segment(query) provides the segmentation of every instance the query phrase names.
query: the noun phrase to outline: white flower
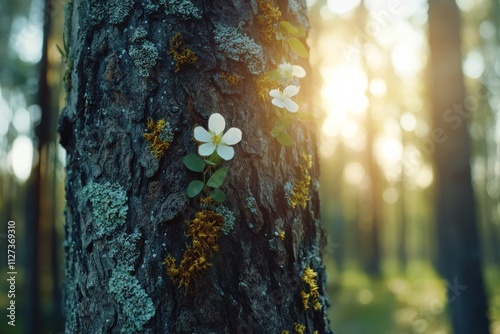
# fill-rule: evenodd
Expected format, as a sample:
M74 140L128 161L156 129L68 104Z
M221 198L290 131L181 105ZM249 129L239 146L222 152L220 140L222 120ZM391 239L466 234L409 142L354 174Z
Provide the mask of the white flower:
M278 89L274 89L269 92L270 96L273 97L272 102L274 105L280 108L286 108L290 112L297 112L299 108L295 102L290 99L294 96L299 92L299 87L293 85L289 85L282 92Z
M300 78L302 78L306 76L306 72L305 72L304 68L298 65L293 65L289 63L283 63L278 66L278 71L280 74L282 78L291 79L295 76L295 77Z
M196 127L194 130L194 138L198 141L204 143L199 146L198 150L199 156L210 156L216 149L218 155L225 160L229 160L233 158L234 154L234 149L228 145L234 145L241 141L242 137L242 133L240 129L232 127L224 134L223 133L225 126L225 120L223 116L218 113L214 113L209 118L208 125L209 131L200 126Z

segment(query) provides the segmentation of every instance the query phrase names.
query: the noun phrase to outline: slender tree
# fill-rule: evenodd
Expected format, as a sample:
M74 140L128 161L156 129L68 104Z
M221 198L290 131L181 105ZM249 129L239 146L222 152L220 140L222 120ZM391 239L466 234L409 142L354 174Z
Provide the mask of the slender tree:
M319 203L316 185L318 174L314 123L301 121L312 113L304 83L294 100L301 98L298 113L289 113L297 108L290 98L298 89L274 90L274 107L269 96L270 90L301 85L295 75L302 77L302 69L284 63L308 65L296 55L307 56L304 28L308 26L305 1L172 1L132 0L92 1L74 0L69 2L67 13L65 57L69 65L66 77L67 103L60 120L61 143L67 149L66 212L66 333L281 333L285 331L330 333L326 313L325 275L321 260L320 244L323 238L319 220ZM228 127L241 129L242 139L238 144L239 131L231 128L221 138L222 118Z
M434 127L432 133L432 149L434 153L436 180L436 217L438 244L438 269L447 281L448 295L454 333L489 333L489 324L487 316L487 303L484 290L474 197L471 181L470 159L471 155L470 140L467 128L467 119L470 115L470 98L466 96L461 65L462 59L460 45L460 15L454 0L435 0L429 2L429 39L431 55L430 63L432 117Z

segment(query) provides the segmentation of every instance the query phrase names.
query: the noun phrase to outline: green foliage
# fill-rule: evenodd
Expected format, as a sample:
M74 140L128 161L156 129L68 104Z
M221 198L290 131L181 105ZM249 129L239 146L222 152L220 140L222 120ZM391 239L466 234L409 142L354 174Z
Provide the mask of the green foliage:
M226 177L228 171L228 167L222 167L213 173L211 177L207 180L207 185L214 188L220 188L222 185Z
M308 58L309 57L309 53L307 49L304 45L298 38L293 37L288 39L288 44L297 55L304 58Z
M301 26L297 27L294 26L290 23L286 21L281 21L279 27L279 39L285 40L292 50L300 57L307 58L309 57L309 53L306 46L304 44L300 39L301 37L302 39L306 36L304 27Z
M199 155L195 154L192 153L185 156L182 161L183 161L184 165L190 170L196 172L203 172L203 171L205 167L205 162Z
M221 190L217 188L210 191L210 195L214 201L221 203L225 201L226 200L226 196L224 192Z
M285 146L292 146L293 141L290 135L285 131L278 132L280 133L276 136L277 141L282 145Z
M190 182L187 188L187 193L188 197L192 198L198 195L203 189L205 185L202 181L198 180L194 180Z
M69 58L70 48L65 34L63 34L63 49L58 45L56 43L56 47L61 56L62 62L63 60L66 64L70 64Z
M107 182L104 184L100 184L91 182L82 189L82 204L85 205L89 200L92 206L94 232L94 236L98 239L112 234L117 228L125 223L128 209L128 198L124 189L119 184Z

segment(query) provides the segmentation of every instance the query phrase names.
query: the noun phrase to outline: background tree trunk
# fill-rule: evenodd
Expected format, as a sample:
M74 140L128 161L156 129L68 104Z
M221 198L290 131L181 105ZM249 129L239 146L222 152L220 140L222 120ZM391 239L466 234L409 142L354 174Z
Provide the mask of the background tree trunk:
M442 276L446 279L454 333L489 333L489 323L487 317L487 303L485 295L477 230L474 196L471 182L470 157L470 140L467 127L467 119L470 115L470 103L475 102L466 96L461 67L462 57L460 49L460 20L458 10L454 0L437 0L429 2L429 36L431 55L431 93L433 113L432 149L434 153L436 177L436 210L438 246L438 268Z
M66 333L116 333L120 332L177 333L280 333L300 324L307 328L306 332L330 333L326 316L327 299L320 247L323 236L319 221L318 172L315 131L312 125L294 119L289 131L295 141L292 147L283 147L270 135L274 114L270 112L270 100L261 101L255 88L258 75L275 68L284 60L298 64L297 57L278 40L264 45L260 33L263 28L255 19L264 2L231 1L135 1L131 0L95 1L74 0L69 2L66 33L70 47L67 104L60 121L61 142L67 151L66 212ZM208 117L215 112L223 114L229 126L243 130L243 141L237 145L235 158L225 164L230 170L223 189L229 197L223 205L235 216L234 229L219 238L219 250L211 256L212 266L199 277L193 290L186 292L171 281L162 262L170 254L180 261L190 239L185 237L187 223L199 209L197 203L188 199L185 188L195 176L182 165L182 157L198 149L192 138L195 124L206 126ZM174 128L174 139L166 155L157 160L149 151L149 144L143 137L149 117L156 121L163 118ZM305 165L302 154L312 154L313 160L307 207L290 208L283 185L301 177ZM300 293L309 289L300 277L308 266L317 272L321 308L305 310ZM197 54L198 62L176 69L169 43L177 32L182 35L186 46ZM308 27L305 1L279 1L282 19ZM107 212L97 212L91 198L102 198L113 205ZM241 79L233 85L223 78L234 73ZM311 105L303 102L300 109L312 111ZM302 85L301 97L307 97L306 85Z

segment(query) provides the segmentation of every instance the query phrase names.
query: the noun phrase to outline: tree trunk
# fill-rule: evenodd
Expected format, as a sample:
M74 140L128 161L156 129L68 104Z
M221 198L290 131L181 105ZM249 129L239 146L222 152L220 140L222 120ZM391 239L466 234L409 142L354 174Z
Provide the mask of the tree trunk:
M282 60L298 64L298 59L281 40L264 43L265 32L278 24L259 23L256 15L273 9L273 2L215 1L92 1L74 0L69 3L66 31L69 45L67 85L67 104L60 119L61 142L67 151L66 210L66 333L279 333L287 331L330 333L326 316L327 301L320 247L323 237L319 221L318 176L315 130L311 124L294 119L288 129L294 142L292 147L281 146L271 135L274 116L267 90L264 102L257 93L256 82L262 73L275 69ZM192 132L196 124L207 128L207 120L212 113L221 113L229 126L242 129L243 141L235 146L235 157L224 164L229 170L223 189L228 198L218 209L224 212L224 233L213 237L218 240L210 252L195 259L198 264L208 260L207 269L182 272L182 265L167 268L163 263L167 257L179 264L196 245L192 240L202 235L187 235L203 211L197 198L190 200L186 194L187 185L199 175L183 166L183 157L198 150ZM170 148L156 159L143 135L150 119L167 121L174 133ZM296 25L307 25L305 1L280 2L281 19ZM312 178L306 188L308 202L292 208L285 189L306 174ZM319 293L319 305L307 309L307 294L313 295ZM303 157L314 156L310 169ZM307 96L304 84L300 96ZM190 277L179 283L178 276ZM305 110L309 105L303 102L300 109ZM229 226L234 215L234 227ZM209 224L200 224L200 230Z
M434 153L436 177L436 217L438 244L438 269L446 280L454 333L489 333L489 323L487 317L487 303L483 284L480 252L478 239L474 196L471 181L471 173L469 161L471 155L470 142L467 126L467 119L470 115L471 96L466 97L461 67L462 56L460 50L460 22L458 8L453 0L435 0L429 2L429 36L431 55L431 79L433 118L434 127L431 134L432 144L428 149Z

